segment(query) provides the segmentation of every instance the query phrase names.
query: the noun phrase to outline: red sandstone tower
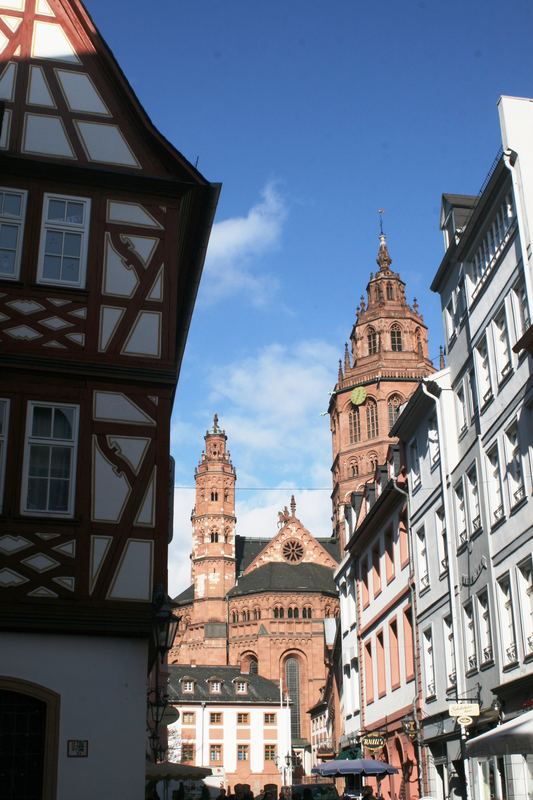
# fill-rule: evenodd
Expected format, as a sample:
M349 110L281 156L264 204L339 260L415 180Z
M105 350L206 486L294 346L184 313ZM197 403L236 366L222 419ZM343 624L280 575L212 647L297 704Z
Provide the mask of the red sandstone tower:
M195 472L196 500L191 516L192 526L192 578L195 595L195 602L191 625L193 629L198 625L200 635L205 632L202 650L202 662L216 665L227 664L227 632L228 612L226 596L235 583L235 489L236 473L226 448L227 436L218 426L218 418L215 414L212 429L207 431L205 437L205 449Z
M427 330L415 299L411 307L406 301L404 284L399 275L390 269L392 261L388 251L385 235L381 233L377 258L378 272L371 274L367 289L367 300L362 296L350 337L351 349L345 344L344 365L340 360L338 380L331 398L329 410L331 424L333 459L332 467L333 485L332 497L334 533L344 545L344 504L349 501L351 493L357 490L374 474L376 466L385 462L387 450L391 443L388 433L398 415L400 406L409 398L421 379L434 371L428 352Z

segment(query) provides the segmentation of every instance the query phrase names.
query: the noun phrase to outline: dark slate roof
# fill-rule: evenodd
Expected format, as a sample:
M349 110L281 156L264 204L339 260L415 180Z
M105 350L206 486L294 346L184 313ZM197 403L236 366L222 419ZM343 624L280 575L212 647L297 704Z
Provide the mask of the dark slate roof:
M279 704L279 684L256 674L242 673L238 667L224 666L207 666L169 665L167 669L169 673L168 688L170 702L199 702L219 703L237 702L241 704L252 703L272 703ZM194 680L194 693L185 693L181 691L181 679ZM220 693L213 694L209 692L208 679L220 680L222 684ZM235 680L246 680L248 684L248 692L244 694L237 694Z
M248 537L243 537L236 534L235 541L236 569L237 575L241 574L253 561L260 552L270 543L271 539Z
M321 545L329 554L335 561L339 562L341 561L340 546L339 539L329 538L317 538L317 540Z
M189 587L175 598L174 597L174 601L180 605L188 605L194 601L194 584Z
M285 562L270 562L239 578L237 585L228 593L229 597L250 594L261 592L295 592L302 591L321 592L336 595L336 589L331 568L311 563L290 564Z

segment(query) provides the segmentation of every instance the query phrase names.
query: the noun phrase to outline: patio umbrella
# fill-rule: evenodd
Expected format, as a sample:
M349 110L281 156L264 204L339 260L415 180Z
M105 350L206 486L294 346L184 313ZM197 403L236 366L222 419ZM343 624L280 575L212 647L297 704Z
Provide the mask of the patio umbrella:
M468 741L466 745L467 752L470 757L476 757L499 756L517 754L533 754L533 710L520 715L493 729Z
M360 775L365 776L380 776L394 774L398 773L398 769L385 762L372 759L343 759L328 762L312 769L312 773L324 776Z
M148 763L146 766L146 779L151 781L172 780L199 780L212 774L212 770L209 768L197 767L184 764L169 762L156 763Z

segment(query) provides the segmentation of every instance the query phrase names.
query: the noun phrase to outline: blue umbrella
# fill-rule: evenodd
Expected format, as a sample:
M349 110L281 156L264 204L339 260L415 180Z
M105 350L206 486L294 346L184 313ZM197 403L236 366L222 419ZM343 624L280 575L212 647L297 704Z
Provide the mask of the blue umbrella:
M312 769L312 773L324 776L360 775L365 776L380 776L398 773L398 769L385 762L372 759L343 759L330 761Z

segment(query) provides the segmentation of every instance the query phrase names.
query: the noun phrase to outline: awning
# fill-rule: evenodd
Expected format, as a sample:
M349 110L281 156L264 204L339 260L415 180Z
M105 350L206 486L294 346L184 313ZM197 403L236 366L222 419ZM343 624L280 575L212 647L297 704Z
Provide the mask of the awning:
M472 757L481 757L520 754L533 754L533 710L520 715L505 723L467 742L466 747L468 755Z
M146 766L146 779L151 781L170 780L199 780L212 774L211 768L198 767L185 764L170 762L164 762L156 764L149 762Z
M311 769L312 773L324 776L337 776L353 774L353 775L376 776L398 773L398 769L385 762L372 759L338 759Z

